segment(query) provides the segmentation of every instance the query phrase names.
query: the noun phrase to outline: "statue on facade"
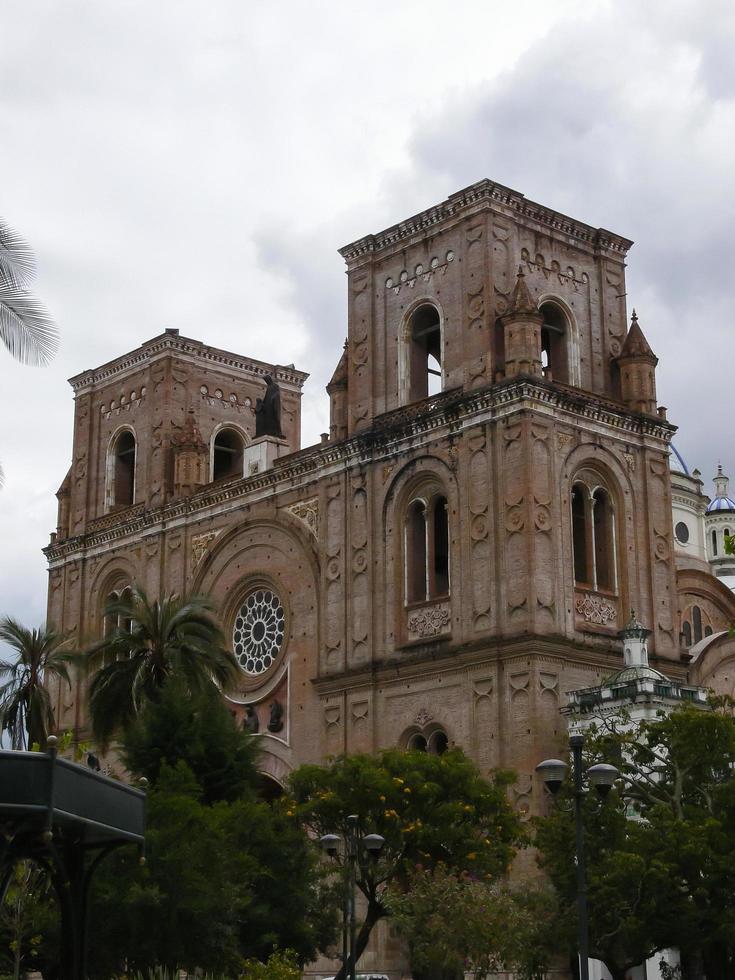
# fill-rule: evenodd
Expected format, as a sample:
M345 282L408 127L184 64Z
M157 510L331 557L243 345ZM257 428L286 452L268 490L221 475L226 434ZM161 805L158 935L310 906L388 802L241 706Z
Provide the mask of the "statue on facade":
M243 722L243 727L245 731L251 734L257 734L259 730L259 719L253 705L247 705L246 708L245 718Z
M279 438L283 438L281 426L281 407L280 388L271 375L267 373L265 377L266 389L263 399L257 399L255 408L256 420L256 438L262 436L269 435Z
M281 731L283 728L283 707L278 700L274 700L271 704L270 709L270 719L268 723L268 730L275 733Z

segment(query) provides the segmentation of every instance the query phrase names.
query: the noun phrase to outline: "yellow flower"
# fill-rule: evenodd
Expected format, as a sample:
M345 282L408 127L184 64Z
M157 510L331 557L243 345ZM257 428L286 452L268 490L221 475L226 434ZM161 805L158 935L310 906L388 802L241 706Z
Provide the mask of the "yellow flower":
M393 781L398 785L402 785L404 782L403 778L398 777L393 777Z
M381 802L385 802L386 800L386 799L385 795L380 794L379 798Z
M470 852L467 856L468 860L472 860L476 859L476 853L474 852Z
M403 791L405 792L403 793L411 793L411 788L409 787L405 787Z

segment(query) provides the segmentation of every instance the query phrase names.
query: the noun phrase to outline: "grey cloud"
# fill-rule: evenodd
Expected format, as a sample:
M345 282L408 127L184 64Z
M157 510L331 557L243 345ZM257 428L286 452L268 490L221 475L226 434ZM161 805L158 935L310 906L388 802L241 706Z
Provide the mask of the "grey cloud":
M449 191L488 175L551 207L637 240L629 258L628 307L636 306L648 338L660 358L659 395L680 430L676 442L692 465L699 465L708 481L718 457L730 468L735 462L729 434L706 421L712 409L723 408L731 370L722 352L730 347L729 253L735 209L735 193L730 176L735 169L735 70L731 56L735 11L723 3L675 4L668 24L651 16L651 6L625 2L609 7L607 16L559 25L524 53L511 72L464 95L414 135L411 162L418 179L441 175ZM720 17L715 29L707 13Z

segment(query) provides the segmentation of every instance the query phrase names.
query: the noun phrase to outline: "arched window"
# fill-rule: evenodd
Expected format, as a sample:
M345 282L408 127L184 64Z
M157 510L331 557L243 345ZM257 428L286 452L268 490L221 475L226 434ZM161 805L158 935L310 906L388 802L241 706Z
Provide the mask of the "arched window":
M405 566L405 595L407 604L426 601L448 595L450 586L449 561L449 534L447 498L440 493L436 493L427 500L415 497L409 504L406 514L404 534Z
M409 320L407 327L407 337L408 401L417 401L442 391L442 352L440 319L438 310L432 304L423 304L414 311Z
M108 638L114 631L133 632L133 620L119 612L112 612L107 609L111 603L131 599L132 591L129 585L122 585L106 594L102 625L102 635ZM110 661L106 656L103 666L107 666Z
M547 302L540 305L540 311L543 317L543 321L541 329L542 366L545 378L565 383L572 383L569 374L569 326L567 318L563 311L555 303Z
M220 480L241 478L243 474L243 461L244 441L240 433L231 428L224 428L217 433L213 445L212 479L216 481Z
M110 509L114 509L129 506L134 503L135 491L136 443L134 434L129 430L123 430L116 438L110 450L108 477L108 489Z
M589 565L587 551L588 538L587 527L587 511L586 488L584 484L575 484L572 490L572 521L575 583L580 584L589 584L591 580L588 570Z
M593 536L595 552L595 567L597 583L597 588L606 591L613 591L615 587L614 577L613 544L613 515L609 497L605 489L599 488L594 491L592 500L593 508Z
M575 584L579 587L610 593L617 593L616 531L614 506L609 491L599 484L596 474L588 473L573 483L571 497L571 509L573 560Z
M103 635L108 637L114 629L121 629L126 632L132 632L132 620L123 616L119 613L109 613L106 608L103 621ZM105 608L111 603L130 599L132 595L131 587L127 585L111 591L106 597Z
M408 603L426 600L428 590L427 571L427 543L426 504L421 500L415 500L409 506L406 523L405 543L406 557L406 599Z
M698 642L703 638L702 621L702 616L700 607L695 605L693 608L693 631L694 643Z
M718 553L717 542L717 535L716 530L713 529L711 533L712 547L712 555L716 557Z
M686 647L690 647L692 644L692 630L691 625L688 621L684 621L683 625L682 630L684 637L684 643Z

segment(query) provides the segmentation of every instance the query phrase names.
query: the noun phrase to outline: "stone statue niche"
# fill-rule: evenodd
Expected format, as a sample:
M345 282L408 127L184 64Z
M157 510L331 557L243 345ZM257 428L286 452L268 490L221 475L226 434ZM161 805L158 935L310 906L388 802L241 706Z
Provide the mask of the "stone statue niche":
M262 399L257 399L255 408L256 420L256 438L269 435L278 438L283 438L281 426L281 401L280 388L271 375L267 374L265 378L266 390Z

